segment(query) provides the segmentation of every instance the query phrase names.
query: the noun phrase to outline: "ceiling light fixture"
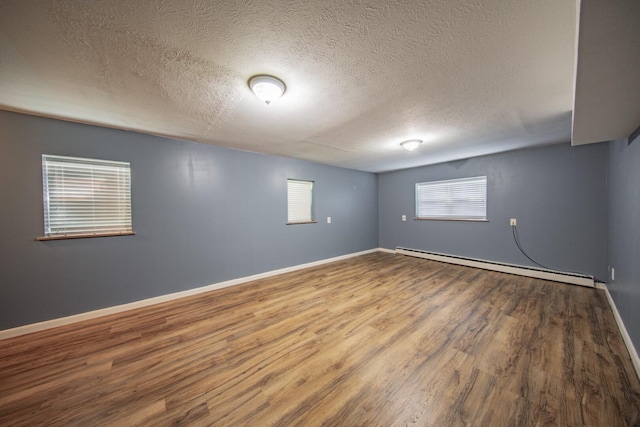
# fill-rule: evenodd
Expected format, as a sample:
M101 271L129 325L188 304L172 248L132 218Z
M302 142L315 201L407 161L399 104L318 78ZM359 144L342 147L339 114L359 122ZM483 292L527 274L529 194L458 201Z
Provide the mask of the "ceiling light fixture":
M286 87L283 81L275 77L267 75L258 75L251 78L248 83L250 88L258 99L259 99L268 105L283 95L286 90Z
M422 140L414 139L413 140L409 140L405 141L400 144L404 149L408 151L412 151L416 149L422 142Z

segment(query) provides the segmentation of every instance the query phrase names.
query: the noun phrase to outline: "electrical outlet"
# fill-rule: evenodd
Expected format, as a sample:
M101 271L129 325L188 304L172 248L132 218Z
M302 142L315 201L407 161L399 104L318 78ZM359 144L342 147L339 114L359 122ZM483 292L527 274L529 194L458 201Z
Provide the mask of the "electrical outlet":
M406 215L402 215L401 219L402 219L403 222L406 221Z
M327 218L327 223L330 224L331 224L331 220L332 221L330 216L328 217Z
M611 280L614 281L615 279L615 270L612 266L611 271Z
M510 226L515 226L517 225L517 221L516 218L511 218L510 221Z

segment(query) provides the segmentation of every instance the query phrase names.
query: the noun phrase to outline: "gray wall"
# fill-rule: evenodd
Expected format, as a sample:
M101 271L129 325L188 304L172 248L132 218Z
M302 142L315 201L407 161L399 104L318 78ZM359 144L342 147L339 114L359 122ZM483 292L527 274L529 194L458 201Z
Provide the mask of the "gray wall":
M391 249L398 246L521 265L535 266L516 248L508 219L516 217L522 245L529 255L540 263L554 269L592 274L602 279L606 278L606 145L600 144L577 147L562 144L539 148L515 151L387 173L379 174L379 235L381 247ZM416 182L461 178L486 174L488 182L488 222L435 221L415 220L415 200L414 190ZM407 222L400 221L403 214L407 215Z
M151 136L0 111L0 272L0 330L26 324L111 306L377 247L377 175L288 159ZM41 157L42 153L125 161L131 162L134 236L37 242L33 239L43 234ZM315 180L317 224L286 226L286 178ZM332 216L332 224L326 224L326 216Z
M609 264L616 268L616 279L609 287L637 347L640 337L640 316L635 308L640 302L639 246L640 178L640 142L628 147L623 141L572 148L566 144L499 154L382 174L371 174L279 157L244 152L229 149L0 111L0 330L120 304L372 248L400 246L525 265L533 265L516 249L507 220L517 218L523 246L534 258L552 268L593 274L603 281L607 279L607 152L609 156ZM42 153L130 161L132 166L133 223L136 236L37 242L33 239L43 233L41 157ZM414 221L414 182L475 176L488 175L488 222ZM319 224L286 226L286 178L316 180L316 212ZM326 224L326 216L332 216L333 224ZM408 215L407 223L400 220L402 214Z
M609 276L608 287L623 321L636 349L640 349L640 139L628 146L626 140L609 141L608 179L609 196L608 255L608 265L615 269L615 281Z

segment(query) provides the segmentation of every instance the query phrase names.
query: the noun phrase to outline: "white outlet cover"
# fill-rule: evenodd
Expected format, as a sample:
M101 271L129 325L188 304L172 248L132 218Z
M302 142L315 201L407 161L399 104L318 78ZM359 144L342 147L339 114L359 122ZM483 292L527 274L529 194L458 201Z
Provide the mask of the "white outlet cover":
M406 221L406 215L402 215L402 219L401 217L402 221Z
M327 223L330 224L331 222L331 217L329 217L331 216L327 217Z

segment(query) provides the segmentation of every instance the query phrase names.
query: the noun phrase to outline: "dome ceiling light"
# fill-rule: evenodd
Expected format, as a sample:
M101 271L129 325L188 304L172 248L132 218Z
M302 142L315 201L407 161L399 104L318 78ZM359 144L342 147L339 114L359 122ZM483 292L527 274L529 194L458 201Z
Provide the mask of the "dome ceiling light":
M412 151L416 149L422 142L422 140L414 139L413 140L409 140L401 142L400 144L404 149L408 151Z
M286 87L283 81L275 77L267 75L258 75L251 77L248 83L250 88L256 97L268 105L282 96L286 90Z

